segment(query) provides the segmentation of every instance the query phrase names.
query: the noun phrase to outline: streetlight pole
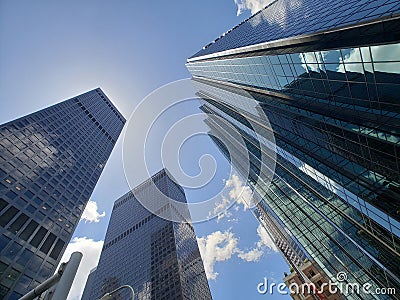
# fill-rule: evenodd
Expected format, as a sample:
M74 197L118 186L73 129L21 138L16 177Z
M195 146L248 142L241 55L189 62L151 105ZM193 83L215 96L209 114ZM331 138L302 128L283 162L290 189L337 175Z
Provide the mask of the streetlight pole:
M132 296L132 300L134 300L134 290L131 286L127 285L124 285L120 287L108 293L107 293L100 298L99 300L107 300L111 299L112 295L113 294L124 288L126 288L130 290Z
M55 293L51 299L60 300L66 300L73 281L82 258L82 252L75 252L71 254L70 260L66 263L62 263L57 273L20 298L19 300L32 300L38 297L43 293L56 285Z
M54 295L53 293L52 299L59 300L63 299L61 300L67 299L70 290L77 271L83 255L79 252L74 252L73 254L72 252L70 259L65 268L64 272L55 288Z

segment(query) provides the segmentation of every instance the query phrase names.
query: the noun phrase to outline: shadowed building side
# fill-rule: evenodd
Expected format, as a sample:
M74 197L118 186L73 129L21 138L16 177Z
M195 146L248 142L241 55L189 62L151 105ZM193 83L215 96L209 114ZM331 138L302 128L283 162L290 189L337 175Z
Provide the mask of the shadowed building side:
M190 222L190 216L189 211L183 212L176 211L175 207L158 194L158 190L175 201L187 203L183 189L177 185L168 172L163 169L131 191L117 200L114 205L103 248L97 268L89 276L82 299L86 300L99 298L106 292L111 292L111 288L103 289L111 280L121 285L128 284L134 288L137 299L212 299L193 227ZM151 202L156 214L151 213L137 200ZM168 216L181 216L181 222L173 222L159 217L159 215Z
M110 155L124 125L125 120L104 93L99 88L4 124L0 125L0 299L17 299L52 275L55 271L57 266Z

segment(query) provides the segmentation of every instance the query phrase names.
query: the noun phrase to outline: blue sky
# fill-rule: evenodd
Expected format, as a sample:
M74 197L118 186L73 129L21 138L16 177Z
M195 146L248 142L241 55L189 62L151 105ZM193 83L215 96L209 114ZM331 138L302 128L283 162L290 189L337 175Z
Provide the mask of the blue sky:
M247 8L252 9L264 1L238 1L243 14L237 16L238 5L232 0L174 1L74 1L26 1L0 0L0 97L1 101L0 122L3 123L99 86L127 118L142 99L155 89L170 82L190 76L184 65L187 58L220 35L249 16L250 12ZM266 277L280 281L287 267L280 255L260 242L261 238L257 233L258 223L248 210L243 212L243 204L234 207L221 219L195 224L195 230L205 251L208 268L213 268L209 282L214 299L276 299L286 297L275 295L258 295L256 288L258 283ZM129 187L125 179L122 160L122 138L120 138L91 198L90 208L85 215L87 220L81 221L76 231L69 252L77 248L87 253L80 275L82 279L95 263L103 240L114 200L128 191ZM229 178L229 167L212 143L203 135L189 140L183 145L180 159L184 171L191 175L199 173L198 159L204 153L210 153L216 160L218 172L213 181L201 191L187 190L188 202L197 202L199 196L220 190ZM190 101L177 108L176 117L199 112L197 101ZM150 167L155 171L163 166L159 160L155 160ZM78 284L70 298L75 300L80 288ZM168 124L170 120L161 120L162 125ZM147 178L137 178L138 184ZM161 150L153 147L156 154ZM231 190L240 183L236 181Z

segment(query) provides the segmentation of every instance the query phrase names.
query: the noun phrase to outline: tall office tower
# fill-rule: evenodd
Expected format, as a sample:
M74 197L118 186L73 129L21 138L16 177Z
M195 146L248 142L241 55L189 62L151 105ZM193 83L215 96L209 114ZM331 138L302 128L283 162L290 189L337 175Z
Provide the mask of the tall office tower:
M204 100L203 109L211 114L219 115L237 128L245 140L247 149L236 149L242 153L249 152L251 167L248 183L261 194L263 205L268 206L324 272L333 280L338 272L346 272L348 282L373 285L372 289L379 287L395 287L400 290L400 263L399 254L400 216L399 107L400 84L399 1L355 1L277 0L202 49L188 60L187 66L199 86L201 96ZM260 171L261 155L268 157L269 153L262 153L260 145L270 146L255 133L249 120L262 126L257 114L245 108L246 97L255 99L269 120L271 127L276 145L276 173L268 186L269 176ZM350 293L349 299L382 298L386 296ZM216 129L229 135L229 130L216 119L213 124Z
M295 237L261 197L259 193L260 189L254 188L260 172L259 152L262 147L254 147L248 143L248 139L242 132L241 137L249 144L245 145L233 138L232 129L221 121L222 114L217 117L215 113L207 109L207 102L203 100L202 110L210 115L204 122L209 126L210 130L208 134L224 155L242 176L247 176L245 160L249 160L250 164L249 169L251 175L247 177L252 184L253 190L252 200L249 206L256 205L251 210L257 219L267 232L287 263L290 267L290 274L285 273L284 281L289 286L295 282L298 286L308 286L313 283L316 290L319 294L314 297L312 294L303 294L304 298L296 298L301 296L297 294L290 295L295 299L310 299L325 300L323 299L335 300L344 299L339 291L331 293L328 287L323 288L322 284L329 282L329 276L320 268L312 262L312 258ZM273 167L270 162L275 160L276 156L273 155L272 158L263 159L263 163L270 167ZM252 156L257 155L257 161L254 157L249 159L246 155ZM262 178L268 180L268 175L263 174ZM240 127L235 128L240 132ZM235 125L232 121L231 125Z
M268 207L264 206L263 209L254 208L254 213L256 217L260 223L266 230L273 241L282 254L284 258L288 264L291 268L296 269L307 259L311 258L307 256L307 252L302 249L300 244L294 239L296 238L292 236L285 230L285 226L279 222L279 218L275 217L272 211L270 211ZM262 201L259 205L263 205Z
M7 123L0 125L0 293L0 299L17 299L53 274L67 245L124 125L125 120L102 91L99 88Z
M103 248L97 268L90 273L83 295L82 300L99 299L103 294L126 284L134 287L136 299L142 300L147 299L190 299L203 300L212 299L198 247L194 230L191 224L189 211L177 211L174 205L158 195L157 190L166 196L182 203L187 203L183 189L176 184L169 173L163 169L116 201L114 205ZM155 214L148 211L137 199L148 202L154 209ZM183 222L172 222L159 216L164 216L170 219L179 219ZM115 296L114 300L123 299L121 294Z

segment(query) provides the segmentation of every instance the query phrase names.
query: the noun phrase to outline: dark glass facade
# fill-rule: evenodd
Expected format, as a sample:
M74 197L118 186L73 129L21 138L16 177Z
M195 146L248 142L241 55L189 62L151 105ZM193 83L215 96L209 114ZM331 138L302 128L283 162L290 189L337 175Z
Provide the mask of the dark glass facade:
M297 269L305 260L310 258L305 250L301 246L301 244L297 241L295 237L290 235L287 229L284 224L279 222L279 219L269 207L263 201L259 201L258 208L254 209L254 213L260 223L267 231L277 247L282 254L288 265L295 269Z
M114 205L103 248L97 268L91 272L87 282L82 299L86 300L99 298L105 293L125 284L132 286L135 291L136 299L205 299L212 299L194 231L189 219L182 217L182 222L177 223L161 218L157 215L183 215L174 209L173 205L156 198L156 188L165 195L179 202L187 202L183 189L174 182L166 170L162 170L116 201ZM154 202L159 208L156 215L146 210L134 196L140 195L140 199ZM115 299L123 299L121 295L116 295Z
M222 152L231 146L238 160L250 157L250 174L247 181L262 198L258 206L259 213L272 211L274 219L291 233L314 262L333 280L338 272L347 272L349 282L370 283L377 287L394 287L400 291L400 178L399 151L400 39L399 2L395 1L291 1L277 0L263 10L206 47L188 60L187 66L193 77L203 101L202 109L211 116L217 115L232 124L245 140L247 149L243 149L233 140L231 130L216 118L210 117L206 120L215 136L224 136L224 140L213 138ZM262 152L261 144L268 148L268 142L257 136L248 120L256 123L261 121L246 105L246 96L249 104L255 101L268 118L270 124L264 124L266 131L274 132L276 158ZM276 160L275 174L271 183L267 174L263 174L261 154ZM390 295L344 295L350 299L385 299ZM242 175L247 175L241 164L236 162L235 167Z
M104 93L99 88L7 123L0 125L0 299L17 299L53 274L71 237L76 226L124 125L125 120Z
M298 159L280 146L280 140L276 135L277 151L275 174L271 184L260 171L261 165L259 140L255 139L251 133L251 129L244 125L242 114L248 118L249 114L242 111L237 106L229 108L225 106L217 107L216 101L224 102L215 96L211 99L210 89L207 89L207 97L203 94L204 99L207 99L207 104L203 104L202 109L209 114L219 116L230 122L239 131L246 142L246 149L239 148L237 143L232 139L231 129L223 125L216 119L209 117L206 122L211 128L210 135L219 137L218 145L223 152L222 144L236 156L236 162L246 159L245 151L250 159L250 173L248 177L248 183L263 199L257 206L259 212L261 224L270 232L283 255L287 258L287 245L292 245L289 253L291 257L294 250L298 249L299 257L305 257L317 262L319 267L333 279L340 272L346 272L350 282L363 284L367 282L372 284L376 282L375 287L398 287L397 278L399 261L396 254L391 247L380 239L381 235L390 237L391 233L338 195L348 195L349 191L344 189L305 162ZM274 230L281 232L289 231L291 240L274 234ZM236 164L234 168L245 177L245 173L241 164ZM359 298L354 295L348 299L369 299L364 295ZM295 257L295 261L288 260L291 266L299 260ZM228 94L224 99L232 100L232 96ZM209 103L216 104L212 107ZM203 91L207 88L203 85ZM230 116L235 115L236 119Z
M330 1L310 0L275 0L267 7L222 35L204 47L189 59L207 58L214 57L213 54L217 56L249 51L255 49L259 50L263 48L261 45L280 42L282 44L289 43L291 38L307 37L312 39L312 37L319 33L325 33L340 29L344 29L367 22L371 23L386 18L397 18L400 11L400 5L397 0L355 0L351 1L335 0Z
M253 214L264 228L273 242L280 251L288 265L296 270L302 264L305 259L311 259L311 258L296 239L279 219L258 193L257 190L253 190L252 203L257 203L256 207L251 210ZM227 127L222 127L220 120L213 117L217 114L209 108L206 101L203 101L202 110L211 115L204 121L210 129L208 133L209 136L220 150L225 157L243 177L247 174L244 161L247 160L246 153L250 153L248 149L243 149L239 143L228 133ZM258 176L260 168L254 165L255 163L259 166L258 160L250 160L250 168L252 175L249 180ZM254 152L260 149L254 148ZM218 114L218 117L223 117L222 115Z

